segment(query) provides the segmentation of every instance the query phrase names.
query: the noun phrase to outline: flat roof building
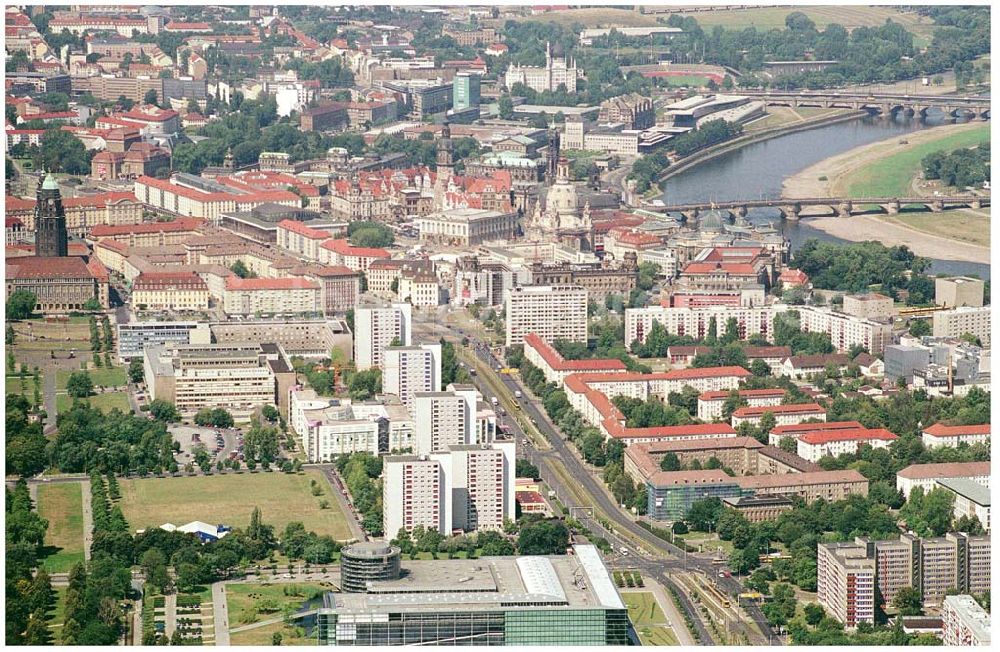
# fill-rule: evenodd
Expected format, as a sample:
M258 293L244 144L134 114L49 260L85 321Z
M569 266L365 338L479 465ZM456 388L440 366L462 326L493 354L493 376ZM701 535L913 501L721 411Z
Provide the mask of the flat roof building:
M628 612L595 546L573 545L573 555L505 557L486 557L475 560L402 561L406 575L397 581L371 582L367 593L327 593L317 616L319 644L376 646L432 644L441 645L628 645Z
M524 336L532 332L546 341L565 340L572 342L587 343L587 317L588 293L585 288L577 286L522 286L510 289L505 294L506 330L506 346L524 344Z

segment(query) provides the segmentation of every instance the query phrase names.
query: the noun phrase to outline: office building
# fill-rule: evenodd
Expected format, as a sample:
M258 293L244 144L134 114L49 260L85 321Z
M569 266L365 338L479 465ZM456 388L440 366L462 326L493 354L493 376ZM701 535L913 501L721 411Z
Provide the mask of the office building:
M297 388L290 392L289 424L299 439L308 462L327 462L339 455L366 452L376 455L413 450L415 438L415 426L412 416L395 396L381 395L372 400L359 402L320 396L313 390Z
M647 513L652 520L674 521L683 519L693 503L706 498L715 498L738 497L743 495L739 485L721 469L705 471L662 471L655 473L647 479Z
M885 374L887 380L894 382L903 377L909 385L913 381L914 372L925 369L930 362L931 354L931 349L921 346L899 345L888 345L884 350Z
M935 303L940 306L951 309L965 306L976 307L982 307L984 302L985 285L983 280L968 277L935 278Z
M127 362L136 357L142 357L146 346L171 343L186 344L210 344L212 338L208 323L188 322L163 322L155 321L139 322L138 321L117 324L118 357L121 362Z
M989 647L991 643L991 614L987 611L970 595L954 595L945 597L942 608L942 643L946 646L984 646Z
M408 407L412 406L416 392L435 392L441 390L441 344L402 347L387 347L384 351L382 383L383 392L396 395Z
M864 547L851 543L820 543L817 548L817 598L826 611L839 621L848 629L854 629L861 623L874 624L876 562L866 555Z
M745 493L798 496L810 502L821 498L828 502L842 500L853 494L868 495L868 480L856 470L828 471L820 470L795 473L772 474L737 477L733 479Z
M960 337L969 333L975 337L987 348L990 344L991 306L976 307L968 306L935 312L933 316L933 337Z
M411 346L412 321L410 304L400 303L385 307L358 307L355 311L355 323L354 356L356 367L360 371L375 367L383 367L383 350L391 345Z
M273 342L279 345L288 356L317 360L328 359L335 348L349 360L352 355L352 336L346 322L340 319L263 319L253 320L211 322L210 327L213 342L221 343L258 342Z
M280 314L322 313L320 284L313 279L291 277L277 278L241 278L235 275L226 278L223 309L227 315Z
M139 310L191 312L189 311L206 311L209 307L209 289L204 280L196 273L188 271L184 272L142 272L133 282L131 303Z
M572 555L516 557L489 557L478 560L402 561L405 577L395 581L369 582L367 593L327 593L317 615L318 638L321 645L354 645L375 646L432 644L436 645L593 646L627 645L629 641L627 610L595 546L576 544Z
M208 344L204 345L168 343L148 346L144 348L144 372L151 399L162 399L173 403L182 415L191 416L202 408L224 408L239 420L249 418L253 411L265 405L277 405L283 415L288 416L288 391L294 383L295 373L284 351L275 343Z
M458 111L470 108L478 108L480 104L480 94L481 78L479 74L468 72L457 72L453 81L453 107L455 111Z
M587 343L587 316L588 294L586 289L578 286L524 286L510 289L505 296L506 330L506 347L523 344L525 335L534 333L546 341L566 340L572 342Z

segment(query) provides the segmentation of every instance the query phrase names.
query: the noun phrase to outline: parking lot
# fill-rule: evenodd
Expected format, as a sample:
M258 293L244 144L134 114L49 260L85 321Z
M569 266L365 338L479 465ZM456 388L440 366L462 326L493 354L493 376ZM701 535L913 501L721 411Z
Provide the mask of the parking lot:
M233 457L242 460L242 434L236 429L218 429L210 427L204 427L177 425L171 425L169 430L175 441L180 442L180 451L175 455L175 459L180 466L194 461L193 452L195 446L202 444L213 458L213 463L218 460L224 460Z

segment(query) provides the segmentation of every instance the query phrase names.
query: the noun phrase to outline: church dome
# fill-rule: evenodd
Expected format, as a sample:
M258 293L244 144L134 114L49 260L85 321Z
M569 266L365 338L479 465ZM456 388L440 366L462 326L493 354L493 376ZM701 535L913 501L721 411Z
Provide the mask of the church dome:
M702 213L699 217L699 230L710 232L722 232L724 223L729 217L728 211L724 211L713 209Z

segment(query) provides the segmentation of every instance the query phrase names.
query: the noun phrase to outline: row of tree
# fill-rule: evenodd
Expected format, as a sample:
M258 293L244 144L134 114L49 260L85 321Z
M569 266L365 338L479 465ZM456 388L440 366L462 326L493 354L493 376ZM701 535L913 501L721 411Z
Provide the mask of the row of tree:
M990 143L985 141L975 148L965 148L957 149L949 153L942 151L933 152L924 157L921 162L925 179L933 180L938 178L946 185L961 188L969 186L980 186L985 182L990 180Z

